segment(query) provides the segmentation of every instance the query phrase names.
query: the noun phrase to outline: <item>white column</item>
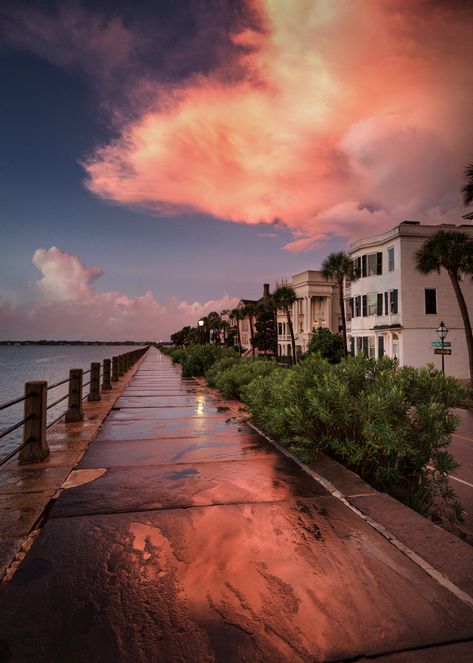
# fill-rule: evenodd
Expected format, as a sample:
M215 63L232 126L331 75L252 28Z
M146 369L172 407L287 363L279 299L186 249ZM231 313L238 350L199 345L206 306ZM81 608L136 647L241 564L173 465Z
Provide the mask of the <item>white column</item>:
M334 332L336 332L339 330L333 327L333 321L332 304L332 300L331 296L325 298L324 306L325 312L325 319L327 327Z
M304 329L306 334L309 334L311 330L310 319L310 297L306 297L305 300L305 304L304 325Z

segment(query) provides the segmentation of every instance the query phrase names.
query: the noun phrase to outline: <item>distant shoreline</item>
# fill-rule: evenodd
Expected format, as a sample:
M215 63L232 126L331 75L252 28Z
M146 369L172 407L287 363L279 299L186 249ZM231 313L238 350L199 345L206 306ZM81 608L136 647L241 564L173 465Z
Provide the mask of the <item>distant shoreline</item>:
M56 341L52 340L20 341L12 341L9 340L5 341L0 341L0 346L19 346L30 345L53 346L134 346L152 345L155 341L78 341L80 340L70 341L62 340Z

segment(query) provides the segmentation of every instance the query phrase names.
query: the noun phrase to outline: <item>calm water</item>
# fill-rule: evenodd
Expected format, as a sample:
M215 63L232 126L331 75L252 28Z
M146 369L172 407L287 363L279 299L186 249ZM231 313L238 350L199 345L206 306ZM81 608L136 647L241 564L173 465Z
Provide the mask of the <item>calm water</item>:
M70 368L81 368L88 371L91 362L98 361L135 349L139 346L0 346L0 404L24 394L24 382L34 380L46 380L49 385L68 377ZM0 432L23 418L23 402L0 412ZM22 431L19 429L0 440L0 458L20 443L22 438ZM48 392L48 401L52 403L67 392L67 384ZM67 400L48 411L48 421L52 421L57 416L66 409ZM90 377L84 376L84 382L88 381ZM84 394L88 392L86 387Z

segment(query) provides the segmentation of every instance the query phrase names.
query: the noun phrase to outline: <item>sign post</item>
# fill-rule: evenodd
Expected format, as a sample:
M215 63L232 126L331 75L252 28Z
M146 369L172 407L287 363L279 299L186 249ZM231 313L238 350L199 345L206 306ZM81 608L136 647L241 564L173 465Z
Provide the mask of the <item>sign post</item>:
M441 354L442 360L442 372L445 376L445 371L444 358L445 354L451 354L451 350L445 350L445 339L449 330L442 320L436 331L441 341L441 347L439 352L437 348L434 351L435 354Z

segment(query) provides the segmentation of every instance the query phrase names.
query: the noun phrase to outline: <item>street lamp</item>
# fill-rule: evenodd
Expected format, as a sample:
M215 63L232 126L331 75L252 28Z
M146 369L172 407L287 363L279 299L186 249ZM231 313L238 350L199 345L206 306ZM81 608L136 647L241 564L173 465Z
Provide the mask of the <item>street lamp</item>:
M442 367L442 372L445 376L444 355L444 341L447 335L449 330L448 329L444 322L442 321L437 328L436 331L441 341L441 345Z
M201 319L198 321L198 325L201 327L205 326L203 325L205 324L203 319Z

